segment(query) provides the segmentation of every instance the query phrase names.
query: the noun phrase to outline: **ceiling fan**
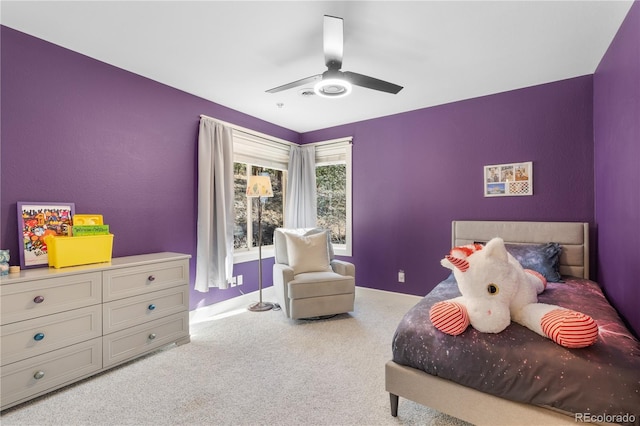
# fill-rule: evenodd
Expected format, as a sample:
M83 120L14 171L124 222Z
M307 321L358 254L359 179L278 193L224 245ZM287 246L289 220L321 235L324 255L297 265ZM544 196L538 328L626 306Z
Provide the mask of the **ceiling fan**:
M397 94L403 87L395 84L357 73L346 71L341 71L343 55L343 18L326 15L324 17L323 39L325 63L328 69L324 73L312 76L267 90L268 93L275 93L296 87L315 82L314 91L319 95L326 97L340 97L348 95L354 85L388 93Z

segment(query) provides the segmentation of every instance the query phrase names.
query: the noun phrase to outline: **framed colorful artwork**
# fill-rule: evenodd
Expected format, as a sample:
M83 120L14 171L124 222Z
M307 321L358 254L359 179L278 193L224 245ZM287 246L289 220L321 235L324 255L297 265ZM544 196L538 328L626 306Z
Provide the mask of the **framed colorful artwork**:
M493 165L484 166L484 197L510 196L518 196L533 195L533 177L532 162L523 162L521 163L516 163Z
M72 220L75 210L75 203L45 202L17 202L17 210L20 265L24 269L48 265L47 247L44 238L49 235L68 235L68 227L72 225Z

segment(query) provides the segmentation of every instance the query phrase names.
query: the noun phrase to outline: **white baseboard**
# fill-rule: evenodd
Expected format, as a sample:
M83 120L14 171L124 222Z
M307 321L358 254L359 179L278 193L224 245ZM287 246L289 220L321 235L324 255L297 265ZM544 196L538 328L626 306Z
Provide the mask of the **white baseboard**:
M425 296L413 295L405 293L404 293L378 289L363 287L356 286L356 293L359 292L374 292L382 294L385 294L389 296L396 296L403 297L414 298L417 300L421 299Z
M199 308L190 312L190 323L197 323L203 321L208 321L218 316L225 316L243 309L247 309L251 304L256 303L259 299L258 291L248 293L217 303ZM356 286L356 294L360 292L373 292L385 297L391 297L395 296L409 298L415 298L416 302L423 297L401 293ZM263 289L263 301L275 302L274 288L271 286Z
M248 293L223 301L211 305L205 306L189 312L189 317L190 323L195 323L206 320L210 320L217 316L223 316L240 309L246 309L252 304L258 302L259 298L258 291L253 291L255 292ZM273 302L275 299L274 291L273 287L266 287L262 292L263 300Z

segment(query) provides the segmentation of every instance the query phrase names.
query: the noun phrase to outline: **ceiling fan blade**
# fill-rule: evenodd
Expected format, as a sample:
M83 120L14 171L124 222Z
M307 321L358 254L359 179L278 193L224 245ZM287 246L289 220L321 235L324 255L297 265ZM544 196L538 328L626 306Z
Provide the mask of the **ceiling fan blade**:
M342 65L343 55L343 47L344 43L343 38L343 20L342 18L324 15L323 42L325 59L325 63L328 68L340 69Z
M352 84L371 89L389 93L396 94L404 88L398 85L381 80L371 77L347 71L343 73L345 76Z
M270 89L265 92L269 93L274 93L286 90L303 85L314 82L321 79L323 75L319 74L320 75L316 75L298 80L287 84Z

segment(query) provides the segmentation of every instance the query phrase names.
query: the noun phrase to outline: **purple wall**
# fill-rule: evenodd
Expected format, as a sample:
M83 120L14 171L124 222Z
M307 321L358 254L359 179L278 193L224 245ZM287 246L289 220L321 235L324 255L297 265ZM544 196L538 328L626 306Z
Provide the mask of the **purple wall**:
M195 269L196 225L196 153L199 116L205 114L287 140L298 141L298 134L95 60L3 26L1 30L1 210L0 247L12 250L12 264L19 264L16 201L75 201L77 213L101 213L115 235L113 255L118 256L163 251L191 253L192 283ZM240 295L236 289L216 290L207 293L191 292L191 308L204 305ZM253 263L238 266L237 272L245 275L243 292L257 290L257 265Z
M359 286L424 295L448 273L438 262L450 249L451 221L468 219L487 220L578 221L593 222L592 76L585 76L568 80L337 127L302 134L301 142L305 143L353 135L353 250ZM485 198L483 194L483 165L533 161L534 196ZM406 283L396 283L399 268L406 272Z
M103 214L115 234L114 256L169 250L195 254L196 200L196 146L199 114L205 114L291 141L310 142L354 135L354 257L360 286L425 295L447 272L438 263L450 246L450 222L455 219L585 221L594 224L594 76L588 76L332 128L301 135L2 26L1 161L0 247L11 249L17 259L16 201L75 201L78 212ZM628 223L638 223L638 173L627 161L638 156L638 81L631 76L638 75L638 4L634 5L626 23L595 76L596 162L597 213L600 248L599 277L624 316L640 330L631 308L638 305L638 290L614 283L631 282L633 249L624 245L628 257L620 256L618 233L630 234ZM482 194L483 165L520 161L534 161L534 196L525 197L484 198ZM203 306L238 295L237 289L206 293L191 292L191 308ZM257 263L238 264L234 273L245 275L244 292L256 290ZM398 269L406 270L407 283L396 283ZM270 271L272 259L264 261L264 271ZM265 286L271 285L271 273L265 273ZM614 213L610 206L615 206L624 213ZM615 226L624 221L624 229Z
M640 2L636 1L632 6L626 18L596 71L594 78L595 189L595 214L598 233L598 280L604 288L608 298L640 336L640 287L638 283L640 268L637 245L640 234L640 169L637 164L640 157Z

